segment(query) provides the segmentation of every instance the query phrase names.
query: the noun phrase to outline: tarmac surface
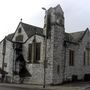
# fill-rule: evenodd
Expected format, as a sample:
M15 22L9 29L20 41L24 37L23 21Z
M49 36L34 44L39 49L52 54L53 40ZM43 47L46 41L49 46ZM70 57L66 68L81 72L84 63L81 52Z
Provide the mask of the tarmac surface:
M53 86L46 86L46 88L44 89L42 85L33 85L27 84L29 85L23 84L10 84L4 83L0 83L0 90L86 90L90 90L90 82L76 82L74 83L69 83L61 85Z

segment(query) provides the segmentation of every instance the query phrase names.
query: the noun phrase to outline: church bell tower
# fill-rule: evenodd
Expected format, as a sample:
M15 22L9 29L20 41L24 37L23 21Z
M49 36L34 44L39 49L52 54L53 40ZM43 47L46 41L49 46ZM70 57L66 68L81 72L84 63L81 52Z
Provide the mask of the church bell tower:
M59 6L61 5L57 5L57 6L53 8L51 6L51 8L47 10L45 18L44 31L44 33L47 37L47 62L51 65L48 65L48 68L51 69L47 72L49 73L47 74L52 73L52 76L50 78L52 77L52 83L54 84L58 84L64 82L62 81L63 79L63 73L62 75L63 69L63 63L62 65L64 57L63 53L64 47L63 48L64 38L64 31L65 33L64 24L64 13L61 7Z

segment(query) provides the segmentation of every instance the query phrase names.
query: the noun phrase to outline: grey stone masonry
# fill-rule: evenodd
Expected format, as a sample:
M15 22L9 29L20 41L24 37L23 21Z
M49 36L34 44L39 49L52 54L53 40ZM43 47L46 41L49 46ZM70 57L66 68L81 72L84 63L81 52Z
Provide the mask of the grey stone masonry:
M41 28L34 26L21 22L19 24L15 32L7 36L6 37L5 39L0 42L0 68L2 68L3 62L4 59L4 71L8 72L9 73L5 75L5 80L9 79L7 80L10 82L14 82L19 83L19 82L21 78L20 75L22 70L23 76L25 71L26 74L27 73L25 77L24 75L23 83L34 84L44 84L44 73L45 75L45 80L46 84L60 84L66 81L79 80L84 80L89 78L90 80L90 32L88 28L84 31L77 32L71 33L66 33L65 30L64 17L64 13L60 5L57 5L57 6L53 8L54 7L49 8L46 12L45 20L44 24L44 28ZM46 74L44 71L44 65L45 55L45 51L46 51L46 58L47 64L45 70L46 70ZM6 40L5 55L4 57L3 53L3 46L4 40ZM45 40L45 39L47 33L47 44ZM14 44L17 45L17 46L15 49ZM18 49L18 45L21 45L21 47L19 47ZM36 53L38 58L37 60L36 58ZM47 46L46 50L45 49L46 45ZM24 69L24 73L23 71ZM1 73L0 75L1 77Z

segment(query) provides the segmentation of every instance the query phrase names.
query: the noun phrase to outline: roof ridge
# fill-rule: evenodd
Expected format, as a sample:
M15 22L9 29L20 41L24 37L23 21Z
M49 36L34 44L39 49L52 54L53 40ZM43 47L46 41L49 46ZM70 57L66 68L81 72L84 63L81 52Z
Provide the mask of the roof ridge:
M87 31L86 30L84 31L79 31L68 33L71 34L83 32Z
M43 29L43 28L33 25L27 23L21 22L21 24L22 24L34 27Z
M69 39L66 39L72 41L72 40L78 43L82 40L84 36L87 31L87 29L84 31L79 31L71 33L67 33L65 34L68 36L65 37ZM69 35L67 35L67 34L68 34Z

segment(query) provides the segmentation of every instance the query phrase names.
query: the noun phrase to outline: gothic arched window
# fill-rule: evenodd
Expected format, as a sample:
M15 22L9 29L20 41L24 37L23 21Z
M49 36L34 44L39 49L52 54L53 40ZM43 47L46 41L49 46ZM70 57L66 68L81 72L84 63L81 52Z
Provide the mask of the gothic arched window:
M22 33L20 32L22 31L20 27L18 30L18 33Z

